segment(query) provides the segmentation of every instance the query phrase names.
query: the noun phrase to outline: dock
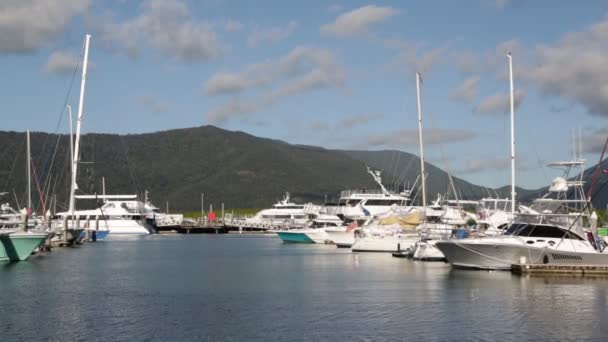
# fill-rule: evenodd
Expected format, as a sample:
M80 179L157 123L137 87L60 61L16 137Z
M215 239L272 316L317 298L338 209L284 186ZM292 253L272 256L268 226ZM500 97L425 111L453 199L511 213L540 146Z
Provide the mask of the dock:
M608 276L608 266L594 265L568 264L514 264L512 267L512 272L516 274L523 275L591 275L595 276L602 275Z
M228 231L227 227L225 226L223 222L215 222L205 221L201 222L199 221L191 222L183 222L180 226L173 228L177 233L184 234L226 234Z

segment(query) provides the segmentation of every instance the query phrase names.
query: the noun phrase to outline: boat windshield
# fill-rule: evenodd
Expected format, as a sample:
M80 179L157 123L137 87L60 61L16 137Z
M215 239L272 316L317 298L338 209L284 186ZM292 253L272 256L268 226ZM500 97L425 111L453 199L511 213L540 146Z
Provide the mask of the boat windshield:
M549 225L541 225L521 223L513 223L509 228L506 233L508 235L527 237L562 238L580 240L584 239L576 234L555 226Z

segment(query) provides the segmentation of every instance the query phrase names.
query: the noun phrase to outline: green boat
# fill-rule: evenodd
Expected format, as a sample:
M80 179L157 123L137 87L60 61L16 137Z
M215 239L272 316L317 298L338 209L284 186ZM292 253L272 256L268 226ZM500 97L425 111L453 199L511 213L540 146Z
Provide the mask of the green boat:
M43 243L47 238L49 234L45 232L11 232L1 233L0 231L0 261L24 261L33 253L35 249Z

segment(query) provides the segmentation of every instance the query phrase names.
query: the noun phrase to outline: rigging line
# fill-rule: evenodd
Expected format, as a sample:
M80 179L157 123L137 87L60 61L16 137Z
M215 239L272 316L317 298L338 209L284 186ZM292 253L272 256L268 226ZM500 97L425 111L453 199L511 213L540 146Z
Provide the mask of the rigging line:
M51 159L50 164L48 164L48 168L46 170L46 176L44 182L44 188L46 188L46 184L50 177L51 173L55 160L55 158L59 149L59 145L61 137L61 135L58 135L58 139L57 139L53 153Z
M408 163L402 172L398 180L399 182L400 184L403 177L403 182L405 182L406 178L407 178L409 169L410 169L413 162L416 158L410 157Z
M31 160L31 163L33 174L37 188L39 197L42 207L43 223L45 219L46 208L46 204L43 198L43 194L41 191L40 185L37 177L35 165L33 160Z
M67 105L71 94L78 70L81 64L80 59L74 67L71 79L63 102L61 108L60 114L55 128L54 133L58 133L65 111ZM49 169L48 164L49 155L51 154L50 151L47 154L47 158L43 164L43 168L41 173L41 177L45 176L48 169ZM47 141L52 135L47 135L45 139L40 153L40 158L44 154L46 147ZM62 135L58 134L57 141L57 146ZM83 55L84 49L84 42L81 51L81 56Z
M391 184L397 185L397 174L402 153L400 150L398 153L398 157L396 163L395 163L393 171L391 171L392 178L391 180Z

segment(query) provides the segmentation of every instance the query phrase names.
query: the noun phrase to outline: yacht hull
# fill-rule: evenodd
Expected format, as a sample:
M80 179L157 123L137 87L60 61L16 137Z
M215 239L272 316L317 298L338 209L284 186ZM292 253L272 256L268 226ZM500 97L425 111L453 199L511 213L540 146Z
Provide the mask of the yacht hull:
M311 244L315 243L313 240L308 237L306 233L302 232L292 231L277 231L276 233L281 240L285 243L304 243Z
M438 249L436 245L437 241L432 240L419 242L414 246L414 252L412 257L414 260L425 261L445 261L446 259L445 255Z
M107 238L109 234L109 231L107 230L96 230L98 231L92 230L88 230L89 235L89 239L93 240L92 235L94 232L95 234L95 240L103 240ZM81 239L85 239L86 238L87 230L84 230L80 235Z
M0 242L2 245L2 251L0 251L0 261L22 261L27 259L34 251L38 247L43 243L44 243L49 234L47 233L34 233L25 232L21 233L15 233L4 235L0 235Z
M307 237L317 244L323 244L332 243L330 236L326 233L324 229L308 229L303 233L305 233Z
M354 231L346 231L346 229L338 230L340 229L326 229L326 233L328 234L328 239L332 241L338 248L351 248L355 240Z
M528 263L539 263L542 259L545 249L525 246L521 245L505 244L477 243L473 241L459 240L461 241L440 241L436 243L437 248L444 254L448 262L454 267L493 270L511 270L512 264L519 264L521 257L525 257Z
M356 239L352 246L352 252L379 252L392 253L402 251L413 247L418 240L418 238L402 238L391 236L378 237L374 236L364 236Z

